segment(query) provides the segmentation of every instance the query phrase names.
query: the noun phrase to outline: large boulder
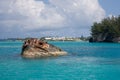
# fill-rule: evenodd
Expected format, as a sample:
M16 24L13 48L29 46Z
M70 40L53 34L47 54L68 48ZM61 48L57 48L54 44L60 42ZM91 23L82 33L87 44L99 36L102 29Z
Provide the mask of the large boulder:
M38 39L29 39L25 41L23 45L21 55L26 58L39 58L53 56L60 56L65 55L68 53L55 46L51 44L49 44L46 42L42 41Z

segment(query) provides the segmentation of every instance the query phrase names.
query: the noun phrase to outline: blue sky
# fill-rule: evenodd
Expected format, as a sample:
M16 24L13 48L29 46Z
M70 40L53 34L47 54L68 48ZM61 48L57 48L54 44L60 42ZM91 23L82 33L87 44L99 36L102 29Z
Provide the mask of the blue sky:
M78 37L82 35L85 36L89 36L90 34L90 28L94 21L95 22L99 22L104 18L111 15L118 16L120 12L120 6L119 8L120 1L118 0L0 0L0 38L7 38L11 37L16 38L23 37L33 37L52 36L78 36Z
M106 14L107 16L111 14L113 15L117 15L115 16L120 15L120 0L99 0L100 5L101 5L106 12Z

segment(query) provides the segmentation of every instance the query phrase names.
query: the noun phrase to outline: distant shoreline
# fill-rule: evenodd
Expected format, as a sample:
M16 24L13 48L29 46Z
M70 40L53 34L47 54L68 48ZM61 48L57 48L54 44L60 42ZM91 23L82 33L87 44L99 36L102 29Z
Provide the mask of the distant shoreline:
M50 42L48 41L52 42L53 41L58 42L56 41L64 42L68 42L66 41L73 42L86 42L88 41L80 40L45 40L46 42ZM5 42L3 41L12 42L24 42L26 40L0 40L0 42Z
M90 39L87 37L74 37L76 38L72 37L44 37L40 38L37 38L44 41L64 41L62 42L67 41L76 41L74 42L79 41L88 41ZM24 41L28 39L31 39L29 38L9 38L7 39L0 39L0 41Z

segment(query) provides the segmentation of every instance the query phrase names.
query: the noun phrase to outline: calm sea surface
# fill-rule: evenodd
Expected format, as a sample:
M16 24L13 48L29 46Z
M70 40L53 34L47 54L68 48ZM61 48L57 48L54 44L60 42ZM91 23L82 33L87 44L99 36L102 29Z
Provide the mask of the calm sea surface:
M20 56L21 51L21 47L23 43L24 42L8 42L2 41L4 42L0 42L0 80L120 80L120 44L114 43L97 43L79 42L48 42L55 45L59 47L68 52L68 55L59 57L53 57L41 59L25 59Z

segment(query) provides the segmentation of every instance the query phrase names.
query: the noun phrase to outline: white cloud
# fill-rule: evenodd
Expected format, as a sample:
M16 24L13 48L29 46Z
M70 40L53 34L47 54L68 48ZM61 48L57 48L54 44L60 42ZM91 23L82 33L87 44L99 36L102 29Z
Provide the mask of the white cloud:
M105 17L105 12L101 7L98 2L98 0L48 0L48 3L44 3L42 0L38 1L32 0L1 0L0 7L0 18L2 13L2 15L4 15L0 21L0 25L9 27L12 29L14 29L10 27L13 27L18 26L20 28L24 29L24 31L29 30L38 30L42 29L46 30L51 29L49 30L56 29L71 29L78 30L76 29L82 30L83 28L88 30L93 22L98 21L99 21Z

